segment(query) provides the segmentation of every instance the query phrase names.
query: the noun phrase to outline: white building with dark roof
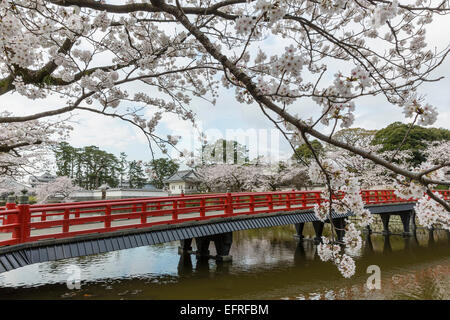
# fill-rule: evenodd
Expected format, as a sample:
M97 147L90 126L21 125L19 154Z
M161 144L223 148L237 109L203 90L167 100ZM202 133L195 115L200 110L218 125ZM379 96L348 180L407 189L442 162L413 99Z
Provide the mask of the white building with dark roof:
M183 170L177 172L171 176L164 182L168 184L169 192L171 194L178 194L185 193L183 194L193 193L197 193L199 184L200 184L200 180L195 171L191 169L192 170Z
M48 172L47 172L40 176L32 176L29 178L29 182L32 187L33 188L34 188L42 184L44 184L52 181L56 179L58 177L54 175L53 175Z

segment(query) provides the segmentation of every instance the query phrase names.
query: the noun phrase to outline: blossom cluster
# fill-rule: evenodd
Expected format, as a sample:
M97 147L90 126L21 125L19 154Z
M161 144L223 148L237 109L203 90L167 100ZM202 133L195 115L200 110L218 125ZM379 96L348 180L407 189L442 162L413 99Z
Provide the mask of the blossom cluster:
M427 228L441 228L450 231L450 216L443 206L428 196L425 195L418 201L415 207L415 210L418 221L420 224ZM443 199L442 195L435 193L438 198Z
M371 22L374 28L377 28L383 25L389 20L396 16L398 12L398 7L399 3L398 0L393 0L392 2L387 5L380 5L376 7L373 16L371 20Z
M403 112L407 118L414 117L417 113L418 117L418 124L424 126L431 125L436 122L438 114L436 108L427 103L424 106L420 106L417 101L413 101L405 104Z
M282 5L279 1L275 1L275 3L272 3L272 1L260 0L258 0L255 5L255 10L260 11L267 14L267 18L269 19L269 25L272 25L276 22L282 19L286 13L286 7Z
M321 260L325 262L327 261L331 261L335 263L342 275L346 278L348 278L354 275L356 268L354 260L348 255L344 253L341 253L341 248L339 245L333 244L329 242L328 238L322 236L322 243L318 244L317 251L319 256Z
M256 17L246 16L240 16L242 17L238 17L235 21L235 29L237 34L240 35L246 36L250 34L255 27L256 23Z
M281 74L285 72L289 75L298 76L305 62L304 60L293 45L291 45L285 48L285 52L274 64L274 73Z

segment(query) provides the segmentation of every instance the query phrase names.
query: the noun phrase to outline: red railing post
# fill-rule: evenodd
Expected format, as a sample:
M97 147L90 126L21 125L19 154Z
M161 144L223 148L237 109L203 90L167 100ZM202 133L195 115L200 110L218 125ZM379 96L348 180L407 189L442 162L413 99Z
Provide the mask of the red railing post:
M307 200L306 198L307 194L303 192L302 195L302 206L303 208L307 207Z
M204 198L203 197L200 201L200 217L205 217L206 213L206 207L205 209L206 202Z
M18 227L14 228L13 234L13 238L14 238L18 239L19 243L23 243L27 241L30 236L30 205L28 204L19 204L17 208L18 208L19 212L17 221L20 225Z
M177 208L178 210L178 204L177 200L173 200L173 207L172 216L172 220L178 220L178 213Z
M273 211L273 195L271 194L267 196L266 199L268 202L268 204L267 205L269 210Z
M110 228L111 226L111 205L106 205L105 210L105 228Z
M296 204L295 202L296 196L295 191L297 190L293 189L292 189L290 194L289 195L289 201L291 209L292 207L292 206Z
M320 192L315 192L315 202L320 205L321 205L322 201L321 196L321 192L319 191Z
M367 203L366 195L366 191L362 190L361 189L360 193L363 203L367 204L365 203Z
M80 209L76 209L75 212L75 218L79 218L80 216Z
M11 210L16 209L15 196L11 196L13 195L7 197L7 201L5 205L6 209L7 210ZM9 214L11 215L6 215L4 218L4 224L12 224L18 221L18 219L17 214ZM9 228L8 230L4 230L7 232L11 231ZM13 230L12 230L13 232L15 231Z
M147 209L147 205L146 203L142 203L141 212L141 223L143 224L147 223L147 215L146 213Z
M185 202L186 201L182 200L180 202L180 208L184 208L185 206ZM182 197L184 197L185 196L183 190L182 191L180 195Z
M69 232L69 226L70 212L70 208L66 208L64 211L63 221L63 225L62 232L65 233Z
M287 209L291 209L291 201L290 203L291 199L291 195L292 194L288 193L286 195L286 207Z
M230 192L227 192L225 202L225 215L232 215L233 213L233 208L232 197Z
M255 206L255 202L254 195L250 195L250 199L249 208L251 213L254 213Z

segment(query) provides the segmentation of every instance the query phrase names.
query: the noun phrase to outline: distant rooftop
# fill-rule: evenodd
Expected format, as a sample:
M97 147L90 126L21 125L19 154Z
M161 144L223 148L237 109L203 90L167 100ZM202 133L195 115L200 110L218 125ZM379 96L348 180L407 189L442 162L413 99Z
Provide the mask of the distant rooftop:
M51 174L48 172L47 172L40 176L31 176L29 179L29 181L30 183L35 182L46 183L51 181L57 178L56 177L56 176Z
M164 181L167 183L174 182L199 182L199 179L197 175L193 169L189 169L191 170L182 170L177 172Z

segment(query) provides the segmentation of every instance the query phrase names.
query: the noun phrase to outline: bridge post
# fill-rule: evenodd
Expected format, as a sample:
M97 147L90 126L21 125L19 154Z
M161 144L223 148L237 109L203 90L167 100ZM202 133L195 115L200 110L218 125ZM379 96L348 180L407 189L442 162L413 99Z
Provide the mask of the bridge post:
M205 209L206 203L205 199L202 198L200 201L200 217L205 217L206 213L206 207Z
M382 234L385 235L390 235L391 233L389 229L389 226L390 214L385 213L381 213L380 215L383 225L383 230Z
M177 271L178 269L178 275L181 276L188 275L192 274L193 268L191 257L191 255L186 252L182 252L181 254L180 252L180 259L179 261Z
M254 213L255 205L255 200L253 195L250 195L250 199L249 208L251 213Z
M345 218L334 218L336 219L332 219L333 223L333 224L335 227L337 238L340 241L342 241L344 236L345 236L345 227L346 223Z
M367 225L363 230L363 232L368 234L368 235L372 234L372 230L370 225Z
M219 261L231 261L233 257L229 254L231 247L233 239L233 235L231 231L226 233L222 233L222 234L215 235L212 237L215 245L217 256L216 254L216 259Z
M104 226L106 229L111 227L111 220L112 222L111 215L111 205L106 205L105 210L105 217Z
M226 196L225 209L225 215L230 216L233 214L233 210L232 197L230 192L227 192Z
M8 195L5 207L6 207L6 210L11 210L16 209L16 198L13 194L9 194L11 195ZM6 216L5 215L3 224L12 224L17 222L18 220L18 218L16 214L11 214ZM13 229L4 230L7 232L10 231L13 231Z
M410 224L411 214L409 211L408 213L404 213L400 214L400 216L403 226L403 231L402 235L405 236L411 236L410 228Z
M428 246L430 247L434 245L435 245L434 230L435 230L434 227L432 227L428 229Z
M195 238L196 245L197 249L196 254L198 257L203 257L203 258L211 256L210 255L209 248L210 240L211 240L210 236L205 236L203 237L199 237Z
M384 237L383 254L393 253L392 252L392 248L390 239L390 235L389 234L385 237Z
M70 228L69 224L70 214L70 210L71 209L67 208L65 209L64 210L63 220L62 227L62 232L65 233L69 232L69 228Z
M172 220L174 221L178 220L178 213L177 208L178 210L178 204L177 200L173 200L172 207L173 211L172 209Z
M178 249L178 253L181 254L193 253L192 252L192 238L190 238L186 239L180 240L180 245Z
M185 203L184 200L181 200L180 203L180 208L184 208L185 207ZM180 196L180 197L184 197L185 195L184 196L184 192L182 189Z
M414 232L415 232L417 228L416 221L416 213L414 209L412 209L411 212L411 227L413 231Z
M322 241L321 237L322 237L323 230L324 226L324 222L318 221L312 221L315 232L315 236L316 235L314 239L314 243L317 244L321 243Z
M268 206L268 209L271 211L273 211L273 197L271 194L266 197Z
M147 209L147 205L146 203L142 203L141 212L141 224L143 224L147 223L147 213L146 215Z
M293 236L299 239L299 241L302 241L304 238L303 234L304 224L306 223L296 223L298 224L294 224L297 234Z
M284 196L286 196L286 207L287 209L291 209L291 205L290 200L291 202L291 197L289 193L288 193Z
M29 226L31 218L30 215L30 206L28 202L28 195L24 194L19 197L19 201L18 210L19 208L18 223L21 225L17 228L15 228L15 232L13 232L13 237L18 239L20 243L26 242L30 235L30 226Z
M366 234L366 239L365 237L366 242L364 248L364 252L366 253L370 253L370 254L374 252L373 244L371 239L371 235L370 234Z

